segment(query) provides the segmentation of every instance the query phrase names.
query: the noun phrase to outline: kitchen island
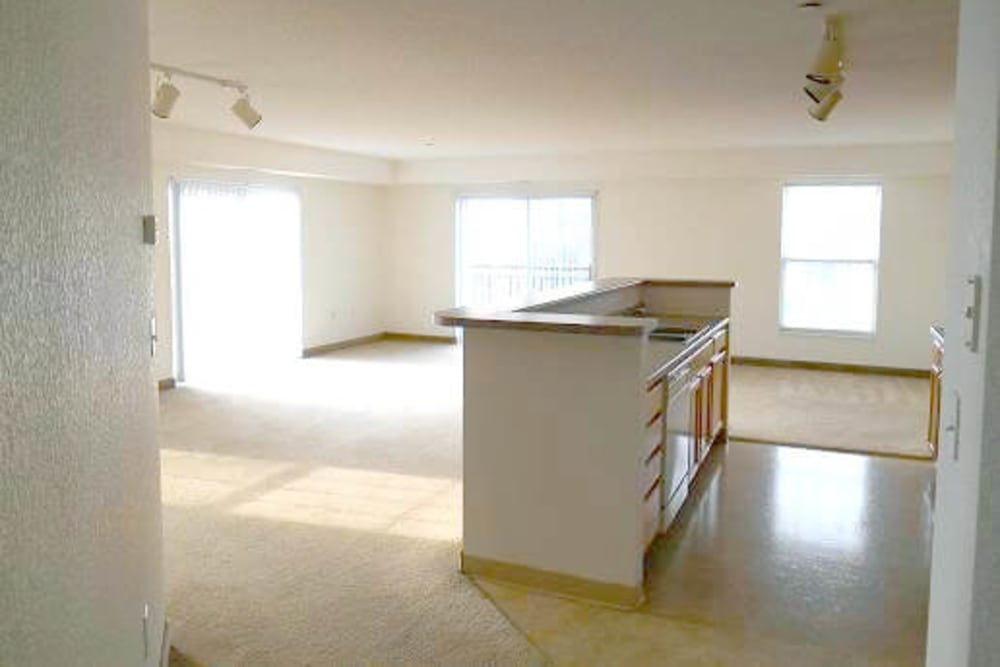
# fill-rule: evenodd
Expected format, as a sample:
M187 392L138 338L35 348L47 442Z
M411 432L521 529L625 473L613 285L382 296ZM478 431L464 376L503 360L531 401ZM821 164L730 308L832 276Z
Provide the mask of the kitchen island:
M631 608L643 602L644 554L656 536L669 528L714 443L725 442L728 393L730 295L734 282L631 279L604 279L550 294L499 312L456 309L437 313L439 324L464 328L463 478L464 488L462 571Z

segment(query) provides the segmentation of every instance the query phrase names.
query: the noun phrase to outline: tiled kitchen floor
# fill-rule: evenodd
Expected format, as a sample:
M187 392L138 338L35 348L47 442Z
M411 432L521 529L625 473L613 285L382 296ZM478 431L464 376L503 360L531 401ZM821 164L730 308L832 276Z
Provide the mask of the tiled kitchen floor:
M558 664L798 665L842 667L846 665L923 665L929 585L931 463L736 442L717 450L693 501L673 531L656 542L649 557L648 604L634 613L535 594L506 585L479 581L505 614Z

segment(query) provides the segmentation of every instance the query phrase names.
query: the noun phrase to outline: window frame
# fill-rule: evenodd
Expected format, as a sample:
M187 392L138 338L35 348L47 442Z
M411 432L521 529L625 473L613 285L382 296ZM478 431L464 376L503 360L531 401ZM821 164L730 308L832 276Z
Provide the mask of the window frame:
M547 191L543 192L507 191L500 189L494 191L480 191L455 194L454 209L454 304L460 306L462 299L463 261L462 254L462 207L463 201L478 199L524 199L529 210L531 200L560 199L589 199L591 203L591 219L590 242L591 246L590 281L596 280L599 274L597 250L599 217L598 208L598 192L593 190Z
M778 312L778 330L780 334L853 339L874 339L878 333L878 319L880 295L880 270L882 255L882 236L884 217L884 185L881 181L865 180L804 180L783 182L781 186L781 209L778 234L779 269ZM785 257L782 246L785 224L785 198L788 189L796 187L877 187L879 194L879 203L876 256L874 260L838 259L805 259ZM785 317L785 273L789 262L842 265L846 264L871 265L873 269L872 327L870 331L808 327L792 327L784 325Z

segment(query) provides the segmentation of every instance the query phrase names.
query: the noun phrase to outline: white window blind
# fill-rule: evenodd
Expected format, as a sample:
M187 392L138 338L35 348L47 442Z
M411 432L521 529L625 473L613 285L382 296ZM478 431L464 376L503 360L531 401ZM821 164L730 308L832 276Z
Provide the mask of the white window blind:
M880 185L796 185L784 187L781 235L781 271L780 324L783 329L869 334L875 333L876 320L880 226L882 193Z
M592 279L594 274L593 221L593 197L464 197L458 201L458 303L463 306L493 306L525 298L535 293Z

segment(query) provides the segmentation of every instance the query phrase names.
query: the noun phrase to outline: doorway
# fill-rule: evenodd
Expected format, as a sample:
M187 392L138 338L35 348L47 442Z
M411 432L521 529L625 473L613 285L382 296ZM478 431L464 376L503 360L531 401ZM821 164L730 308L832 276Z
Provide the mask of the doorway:
M302 356L302 322L301 209L298 194L288 190L245 185L180 180L171 184L175 289L176 377L183 382L200 382L239 377L273 363Z

